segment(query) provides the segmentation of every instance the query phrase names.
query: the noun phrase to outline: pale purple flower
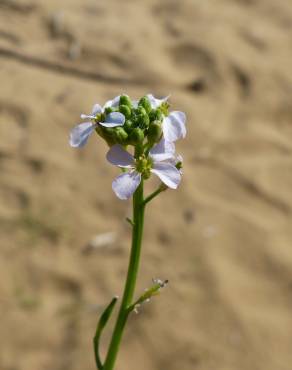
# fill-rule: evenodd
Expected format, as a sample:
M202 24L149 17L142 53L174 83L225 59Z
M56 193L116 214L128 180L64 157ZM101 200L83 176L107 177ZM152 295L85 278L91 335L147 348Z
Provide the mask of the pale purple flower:
M181 181L181 175L179 170L171 162L175 155L175 151L174 144L166 141L163 138L159 143L150 150L148 158L135 159L131 154L124 150L122 146L117 144L111 147L106 156L109 162L117 166L129 170L115 178L112 184L112 189L119 198L123 200L130 198L140 184L142 177L142 173L137 171L141 169L141 161L145 161L145 169L158 176L163 183L169 188L176 189ZM143 165L142 167L142 171L143 173Z
M147 94L147 97L150 102L152 109L157 109L162 103L166 103L170 96L169 94L168 96L161 99L159 99L155 98L152 94Z
M95 104L90 115L81 114L81 119L87 119L92 120L79 124L72 129L70 133L70 138L69 142L72 147L83 147L86 143L90 135L94 132L95 128L99 125L112 128L113 127L122 126L125 121L125 117L122 113L118 112L113 112L106 115L104 122L95 123L96 116L103 113L105 108L110 107L117 107L119 103L120 95L112 100L108 101L102 108L99 104Z
M115 99L110 100L105 103L104 108L106 108L110 107L115 108L119 106L120 98L121 95L119 95L114 98Z
M182 176L183 173L182 167L183 165L183 157L181 155L177 154L175 154L173 158L169 160L170 162L171 163L178 168L179 171ZM181 164L180 165L180 166L177 165Z
M164 117L162 124L163 135L166 141L173 142L177 140L186 136L186 128L185 124L186 120L186 116L184 112L178 111L173 111L166 117Z
M186 128L185 124L186 120L186 116L185 113L178 111L173 111L168 114L168 116L164 117L162 124L163 135L165 139L170 142L173 142L177 140L186 136ZM152 109L155 109L159 108L161 104L166 103L169 98L169 96L159 99L155 98L152 94L148 94L147 96L150 102Z

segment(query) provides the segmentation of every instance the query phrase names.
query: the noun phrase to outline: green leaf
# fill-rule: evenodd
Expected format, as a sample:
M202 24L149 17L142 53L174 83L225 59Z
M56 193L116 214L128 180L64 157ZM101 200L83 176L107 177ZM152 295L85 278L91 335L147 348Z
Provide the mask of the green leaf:
M99 343L101 335L101 334L111 315L115 305L118 299L118 297L114 297L104 311L101 316L98 322L95 335L93 341L94 345L94 349L96 365L98 370L102 370L103 368L102 362L101 362L99 354Z
M128 307L128 312L135 311L140 305L146 301L149 301L153 296L158 295L161 289L162 288L163 288L168 284L168 280L165 280L163 281L159 279L153 279L153 284L150 288L146 289L142 295L132 304Z
M134 222L132 221L133 220L128 217L126 217L126 221L133 227L134 226Z

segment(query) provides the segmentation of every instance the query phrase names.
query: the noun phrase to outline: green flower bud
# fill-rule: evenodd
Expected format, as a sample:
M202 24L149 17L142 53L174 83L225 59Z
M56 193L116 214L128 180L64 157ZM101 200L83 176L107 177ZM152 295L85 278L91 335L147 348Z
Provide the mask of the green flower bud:
M147 113L144 107L143 106L139 106L135 109L134 113L138 115L147 115Z
M120 105L119 108L119 112L123 114L127 120L128 119L131 117L131 108L130 110L129 106L125 105Z
M168 116L169 112L169 108L170 106L168 102L164 102L164 104L163 102L159 108L164 115L167 116Z
M113 128L104 127L99 125L96 128L97 133L103 138L104 138L109 146L115 144L115 129Z
M130 108L132 108L132 103L130 98L126 95L121 95L120 98L119 105L122 106L120 105L125 105L129 107Z
M123 126L124 130L128 133L131 133L129 132L133 129L134 125L133 121L129 120L126 120Z
M161 122L156 120L156 121L151 122L150 126L149 127L147 136L150 143L154 143L159 142L160 138L161 138L162 132Z
M162 121L163 117L163 116L162 112L158 109L152 109L150 113L149 114L150 121L156 121L154 120Z
M149 117L146 113L146 115L139 114L137 117L137 122L138 126L142 129L144 129L148 128L150 122Z
M183 163L180 161L178 161L175 166L178 170L181 170L183 166Z
M143 131L139 128L133 128L129 135L129 142L133 145L141 144L142 143L144 139L144 135Z
M141 98L138 104L138 105L143 107L147 113L150 113L151 109L151 104L147 96L145 96Z
M108 138L114 138L115 136L115 128L105 127L98 126L98 128L101 128L101 130L104 136Z
M120 144L124 144L128 138L128 135L126 131L121 127L116 127L114 130L115 141Z
M107 109L106 107L104 111L105 115L107 115L115 111L116 110L112 107L107 107Z

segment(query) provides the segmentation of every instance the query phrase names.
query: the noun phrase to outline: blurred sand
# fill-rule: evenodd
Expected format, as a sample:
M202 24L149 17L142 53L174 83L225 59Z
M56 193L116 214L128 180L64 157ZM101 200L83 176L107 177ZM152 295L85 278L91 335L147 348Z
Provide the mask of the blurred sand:
M153 202L147 210L145 243L137 293L150 285L152 277L168 278L170 283L160 296L144 306L141 313L131 318L119 358L117 370L292 370L292 364L292 93L292 0L273 0L93 1L0 0L0 170L0 241L0 297L1 327L0 370L94 370L92 339L98 314L114 294L121 294L129 252L129 227L123 219L131 213L130 203L119 201L110 189L112 179L119 172L104 160L106 146L93 138L82 152L68 147L68 132L79 120L80 113L89 111L92 105L124 92L136 98L150 92L160 96L171 93L173 107L185 111L188 118L188 137L177 145L185 160L185 176L179 190L167 192ZM84 246L97 235L110 232L115 241L91 251ZM104 342L110 337L107 331Z

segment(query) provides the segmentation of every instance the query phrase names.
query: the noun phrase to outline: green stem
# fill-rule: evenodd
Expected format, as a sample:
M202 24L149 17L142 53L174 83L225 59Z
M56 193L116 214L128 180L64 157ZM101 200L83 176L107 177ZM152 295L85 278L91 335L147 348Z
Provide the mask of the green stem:
M143 202L144 206L154 198L162 192L166 190L167 189L164 184L162 185L160 185L158 189L152 193L147 197L145 198Z
M121 305L114 330L112 336L107 355L104 363L103 370L113 370L121 340L125 325L126 324L133 298L136 283L139 264L144 220L144 212L145 206L143 198L143 179L133 195L133 224L132 243L130 259L128 268L128 272Z

